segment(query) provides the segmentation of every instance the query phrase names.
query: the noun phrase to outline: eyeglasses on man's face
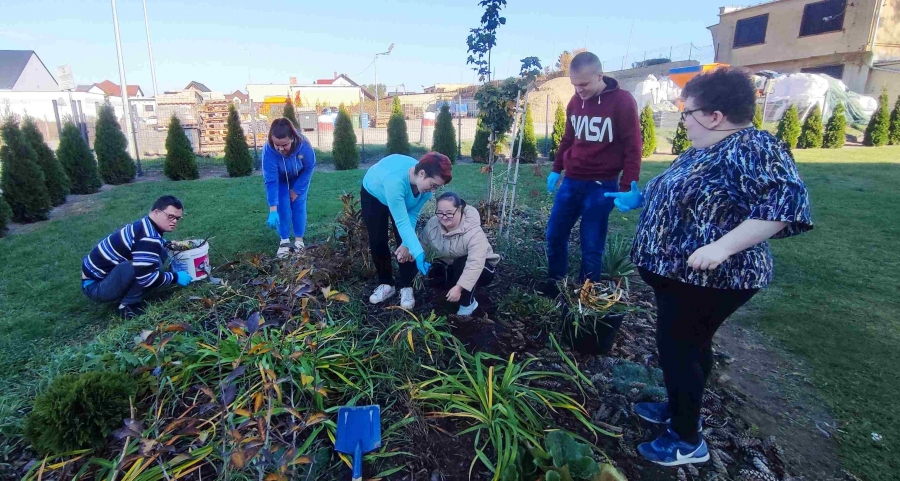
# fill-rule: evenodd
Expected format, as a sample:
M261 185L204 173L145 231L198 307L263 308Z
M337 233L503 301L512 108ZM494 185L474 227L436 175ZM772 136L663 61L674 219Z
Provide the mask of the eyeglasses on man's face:
M692 116L693 113L703 110L698 108L699 109L686 110L681 112L680 117L680 121L684 122L687 116L690 115Z
M183 215L181 216L175 215L165 211L161 211L162 213L166 215L167 219L171 222L178 222L183 219Z

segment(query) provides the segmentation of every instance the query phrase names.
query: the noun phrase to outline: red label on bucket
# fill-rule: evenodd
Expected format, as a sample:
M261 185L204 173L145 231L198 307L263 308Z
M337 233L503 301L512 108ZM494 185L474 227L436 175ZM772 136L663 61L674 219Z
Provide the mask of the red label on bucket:
M196 277L198 278L202 276L207 275L207 273L204 269L208 261L208 256L204 256L197 258L193 259L193 261L196 273Z

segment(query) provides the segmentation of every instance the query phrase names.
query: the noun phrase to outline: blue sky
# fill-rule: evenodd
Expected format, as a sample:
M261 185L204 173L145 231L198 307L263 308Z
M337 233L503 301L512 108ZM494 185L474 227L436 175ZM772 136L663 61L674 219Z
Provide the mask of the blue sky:
M202 82L215 91L232 91L248 84L248 70L253 83L286 83L291 75L303 82L332 77L333 72L346 73L361 83L373 83L372 56L395 43L393 54L378 59L378 80L391 88L402 83L411 91L439 82L474 82L475 76L466 62L466 37L470 28L477 27L482 11L475 0L367 0L299 1L265 0L237 1L147 0L156 72L160 90L179 90L193 80ZM504 12L508 22L498 30L493 66L498 77L517 73L520 58L537 55L545 65L554 62L561 51L585 46L604 60L622 56L626 51L631 23L635 18L630 53L691 42L702 47L713 43L706 27L717 22L718 9L726 0L595 2L587 0L510 0ZM77 83L86 84L108 79L119 82L110 0L39 0L30 2L5 2L0 20L0 49L34 49L54 75L57 65L71 64ZM118 14L128 84L139 84L147 95L153 95L141 0L118 0Z

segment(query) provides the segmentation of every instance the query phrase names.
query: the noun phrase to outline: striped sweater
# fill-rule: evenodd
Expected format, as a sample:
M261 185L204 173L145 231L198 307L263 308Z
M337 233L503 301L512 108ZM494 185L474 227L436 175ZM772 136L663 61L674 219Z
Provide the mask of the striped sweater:
M82 272L88 278L98 281L103 280L114 267L123 262L131 261L134 268L137 282L147 289L160 287L170 284L175 280L175 275L168 272L162 272L162 266L168 256L164 246L165 242L156 226L147 216L135 222L125 226L103 240L83 259Z

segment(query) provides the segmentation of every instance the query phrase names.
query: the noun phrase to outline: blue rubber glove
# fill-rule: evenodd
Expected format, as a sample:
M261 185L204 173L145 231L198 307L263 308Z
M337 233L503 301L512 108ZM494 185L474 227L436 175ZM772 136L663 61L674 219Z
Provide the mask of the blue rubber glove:
M643 196L639 190L636 181L632 181L631 186L631 190L628 192L610 192L604 193L604 197L614 198L614 205L622 212L627 212L631 210L638 209L643 205Z
M431 266L430 263L425 261L425 253L421 253L415 258L417 267L419 271L423 276L427 276L429 270Z
M553 193L555 190L560 177L560 173L552 172L548 175L547 182L547 192Z
M277 211L270 211L267 221L268 228L275 230L279 228L280 224L280 220Z
M180 286L184 287L190 284L193 280L191 276L187 272L183 271L178 271L174 274L176 274L176 281Z

